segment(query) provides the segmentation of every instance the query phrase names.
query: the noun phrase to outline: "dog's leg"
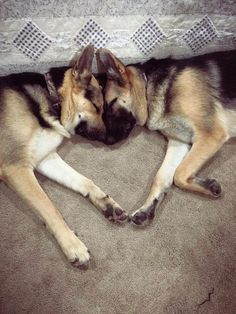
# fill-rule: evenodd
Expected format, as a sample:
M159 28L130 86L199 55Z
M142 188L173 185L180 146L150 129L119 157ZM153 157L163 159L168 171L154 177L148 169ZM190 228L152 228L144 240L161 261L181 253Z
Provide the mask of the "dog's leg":
M189 150L190 146L187 144L171 139L170 139L168 143L167 151L164 160L153 181L152 187L148 197L146 201L142 207L132 214L131 219L132 222L137 225L143 225L150 220L154 218L155 210L160 204L165 194L165 193L172 184L175 171L178 166L185 156Z
M4 180L12 189L16 191L19 196L23 198L45 224L46 226L56 239L67 258L73 266L78 267L82 265L87 265L90 257L86 247L76 236L66 223L58 210L52 203L39 184L31 168L12 166L4 169Z
M223 136L217 139L213 137L206 137L199 140L194 143L190 151L186 157L176 170L174 177L174 183L180 188L202 193L212 196L216 197L220 196L221 192L221 186L216 180L212 179L204 179L196 176L197 173L204 164L208 160L220 149L227 139L227 138Z
M79 193L90 200L104 215L104 216L110 220L118 222L122 222L126 220L127 216L126 212L109 196L105 194L102 190L95 185L92 180L89 179L80 174L72 168L64 161L60 157L57 153L53 153L45 159L37 166L37 170L44 175L57 182Z

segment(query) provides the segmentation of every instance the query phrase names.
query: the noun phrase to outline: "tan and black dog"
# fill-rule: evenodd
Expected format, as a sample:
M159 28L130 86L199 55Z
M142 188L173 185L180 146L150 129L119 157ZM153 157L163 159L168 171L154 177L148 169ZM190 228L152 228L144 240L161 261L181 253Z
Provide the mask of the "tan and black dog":
M34 169L51 179L79 193L90 200L108 219L116 221L123 221L127 216L117 203L102 191L90 180L78 173L63 161L55 151L65 137L69 138L73 134L77 133L94 140L104 140L106 136L106 130L102 119L103 109L103 97L100 86L91 71L94 54L94 47L89 44L83 51L73 68L53 68L46 76L36 73L28 73L14 74L0 78L0 178L23 198L41 219L56 239L68 260L76 267L88 263L90 256L86 247L68 226L58 210L49 199L40 186L34 174Z
M135 64L126 66L108 50L101 48L97 53L98 70L106 73L107 81L104 91L105 105L104 120L108 131L107 142L111 144L127 137L135 124L142 126L146 125L148 129L161 131L168 138L168 146L165 158L161 167L155 177L148 197L144 205L131 215L132 222L138 225L142 225L154 217L156 207L160 204L165 192L173 183L181 188L217 197L221 194L221 186L216 180L200 178L197 174L206 161L214 155L230 137L236 136L236 108L232 107L232 102L236 97L236 51L218 52L181 60L169 58L160 60L152 59L142 64Z

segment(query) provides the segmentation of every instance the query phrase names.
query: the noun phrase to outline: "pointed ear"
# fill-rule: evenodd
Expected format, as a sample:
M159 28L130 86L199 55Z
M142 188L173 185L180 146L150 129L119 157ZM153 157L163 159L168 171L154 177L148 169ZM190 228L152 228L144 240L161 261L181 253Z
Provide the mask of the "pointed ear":
M90 82L92 77L92 65L94 54L94 46L92 45L87 45L83 50L79 58L76 62L72 70L72 73L77 83L83 86L83 87L87 86Z
M108 78L109 79L113 80L121 86L126 84L127 80L126 68L124 64L117 58L108 50L103 48L100 48L96 53L97 66L98 70L101 74L105 72Z

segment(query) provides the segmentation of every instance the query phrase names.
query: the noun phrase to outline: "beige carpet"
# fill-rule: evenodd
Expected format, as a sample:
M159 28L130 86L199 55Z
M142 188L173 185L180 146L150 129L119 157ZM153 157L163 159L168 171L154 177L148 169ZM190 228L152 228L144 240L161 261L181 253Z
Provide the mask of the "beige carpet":
M173 187L168 194L152 224L143 230L128 224L121 226L114 225L105 219L89 202L78 195L40 176L39 180L50 197L60 209L72 229L76 231L91 251L93 260L88 271L76 270L68 264L56 243L21 200L2 183L0 183L0 234L1 240L0 263L0 276L1 313L40 313L61 314L68 313L91 314L122 314L135 313L140 314L191 313L236 314L236 223L235 219L236 201L236 179L235 175L236 159L236 142L231 141L202 171L203 175L218 179L222 186L224 193L220 200L212 200L202 196L185 192ZM106 192L110 194L121 206L131 212L139 207L145 199L151 184L152 178L160 165L164 155L166 143L164 138L155 133L136 128L128 140L113 147L108 147L81 139L65 143L60 150L60 155L78 171L90 178Z

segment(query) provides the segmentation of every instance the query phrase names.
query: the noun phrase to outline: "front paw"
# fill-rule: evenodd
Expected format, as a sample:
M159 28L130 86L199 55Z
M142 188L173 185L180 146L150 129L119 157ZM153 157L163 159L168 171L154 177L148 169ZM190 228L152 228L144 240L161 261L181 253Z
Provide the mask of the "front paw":
M149 223L154 218L157 205L160 200L161 199L154 199L151 204L147 207L143 207L138 210L131 215L130 220L133 224L140 226L143 226Z
M82 241L79 240L75 234L74 232L66 241L63 245L63 250L69 261L73 267L81 268L83 269L87 269L89 264L90 256L89 252L87 248Z
M148 215L146 211L142 210L139 210L137 211L130 216L130 222L138 226L143 226L149 223L150 219L150 217L148 217Z
M80 246L79 250L73 252L73 256L74 257L70 258L70 262L72 266L78 268L83 269L87 269L89 265L90 257L89 251L85 245L83 245L83 247Z
M104 216L109 220L113 222L115 222L122 223L126 221L128 217L128 214L122 209L117 205L108 204L103 212Z

